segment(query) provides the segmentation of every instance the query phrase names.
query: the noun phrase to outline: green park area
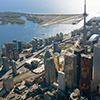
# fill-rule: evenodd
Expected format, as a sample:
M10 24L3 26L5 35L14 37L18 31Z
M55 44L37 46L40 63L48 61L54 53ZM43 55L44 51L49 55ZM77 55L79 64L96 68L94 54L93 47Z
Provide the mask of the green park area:
M56 23L61 23L59 22L65 21L71 19L75 18L73 17L78 17L78 18L82 17L82 14L31 14L27 13L13 12L0 12L0 23L1 25L10 23L13 24L25 24L26 21L20 17L23 17L21 16L26 17L27 20L32 21L34 22L32 23L37 23L41 25L48 23L49 26L49 22L50 23L54 24L56 20Z

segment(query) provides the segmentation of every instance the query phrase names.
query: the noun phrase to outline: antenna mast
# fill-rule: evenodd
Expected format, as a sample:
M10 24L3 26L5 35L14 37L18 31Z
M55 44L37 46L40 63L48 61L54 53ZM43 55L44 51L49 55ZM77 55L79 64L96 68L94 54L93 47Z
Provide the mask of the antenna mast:
M83 48L85 44L86 46L86 39L87 35L86 30L86 16L87 18L86 9L86 0L84 0L84 15L83 13L84 21L84 29L83 38L83 42L82 46Z

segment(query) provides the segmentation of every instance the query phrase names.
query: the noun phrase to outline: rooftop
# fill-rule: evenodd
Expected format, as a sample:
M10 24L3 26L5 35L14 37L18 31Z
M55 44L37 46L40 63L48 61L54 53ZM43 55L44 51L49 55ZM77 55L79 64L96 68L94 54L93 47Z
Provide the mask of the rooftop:
M36 58L32 58L28 60L24 63L32 64L31 63L32 61L36 61L40 62L42 60L37 58Z
M17 88L20 90L24 89L26 86L25 85L21 85Z
M81 54L81 57L86 57L84 58L92 59L93 55L93 53L89 54Z
M32 71L35 73L40 73L44 71L44 64L42 64L41 67L37 68Z
M99 38L100 38L100 36L98 34L94 34L89 38L88 42L89 40L90 42L94 41Z

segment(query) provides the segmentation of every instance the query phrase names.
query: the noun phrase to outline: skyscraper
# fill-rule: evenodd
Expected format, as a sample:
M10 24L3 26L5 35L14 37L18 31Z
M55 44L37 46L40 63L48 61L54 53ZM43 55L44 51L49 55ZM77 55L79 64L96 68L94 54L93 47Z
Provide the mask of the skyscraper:
M86 36L87 38L86 29L86 19L87 15L86 10L86 0L84 0L84 15L83 13L84 21L84 31L83 38L83 42L82 46L83 48L85 44L86 46Z
M54 57L55 67L58 72L59 70L59 53L56 53L52 54L53 59Z
M85 52L85 50L83 49L76 49L74 52L75 55L77 55L77 84L78 86L80 82L80 78L81 66L81 54Z
M0 66L2 65L2 61L1 54L1 50L0 52Z
M63 33L60 33L60 41L64 40L63 39Z
M83 54L81 54L81 79L80 86L80 90L83 91L84 96L88 97L89 100L90 100L91 84L91 72L92 64L92 60L93 56L92 58L93 55L87 54L89 55Z
M66 84L69 88L71 87L68 85L73 84L74 85L74 82L76 84L77 83L77 67L76 64L77 64L77 56L75 54L72 54L72 53L67 53L64 57L65 58L65 61L64 62L65 62L65 65L64 66L65 77L66 79L65 80L66 81ZM70 81L71 80L71 81ZM70 82L71 82L71 83Z
M10 91L14 86L13 78L12 75L11 75L7 76L7 77L3 79L3 87L8 91Z
M94 51L93 64L93 83L96 84L100 84L100 44L99 46L98 44L94 46Z
M34 39L36 43L36 48L38 45L38 40L35 36L33 39Z
M60 90L65 91L65 73L60 71L58 71L58 86Z
M13 60L11 59L18 60L19 58L19 54L17 45L17 41L16 43L14 42L10 42L12 43L6 43L3 45L2 46L2 54L3 56L7 56L9 58L7 59Z
M48 49L47 49L45 53L44 60L44 64L46 61L46 59L52 57L51 54Z
M2 55L4 56L8 55L6 53L6 49L5 45L3 45L1 46L2 50Z
M61 48L58 44L58 42L54 42L53 46L54 48L54 52L56 52L60 53L61 52Z
M14 60L12 60L11 64L12 62L12 72L14 76L18 74L17 73L16 64Z
M18 44L16 39L14 39L13 42L17 44L17 50L18 48Z
M18 41L18 46L19 52L23 51L23 48L22 41Z
M9 66L8 59L7 57L3 57L3 69L4 71L8 71L9 70Z
M0 52L0 59L1 57L1 50Z
M51 57L47 59L46 58L45 65L45 72L46 82L48 86L52 84L54 82L56 82L56 71L55 66L54 59L55 58Z
M33 38L32 43L32 50L35 51L36 49L36 42Z
M40 38L39 41L39 45L42 46L43 44L43 39Z

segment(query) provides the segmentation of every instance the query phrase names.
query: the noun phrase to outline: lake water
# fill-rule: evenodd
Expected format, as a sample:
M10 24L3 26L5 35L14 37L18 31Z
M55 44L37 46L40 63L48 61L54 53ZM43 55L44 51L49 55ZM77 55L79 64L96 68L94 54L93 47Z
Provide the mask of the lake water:
M61 14L74 14L83 13L84 7L84 0L0 0L0 12L9 11L19 12L30 13L38 13ZM45 27L37 27L38 24L34 23L31 21L25 21L27 22L23 25L11 24L10 23L5 25L0 25L0 45L4 44L6 42L12 42L13 39L15 39L29 42L31 41L33 37L42 38L43 38L56 35L56 33L61 33L59 32L68 33L73 30L82 27L83 23L83 21L76 25L66 24L57 24ZM92 17L99 15L100 11L99 8L100 0L87 0L87 13L90 14L88 18L86 19L90 19ZM46 33L45 34L43 37L42 33ZM26 18L24 17L22 18L26 20Z

